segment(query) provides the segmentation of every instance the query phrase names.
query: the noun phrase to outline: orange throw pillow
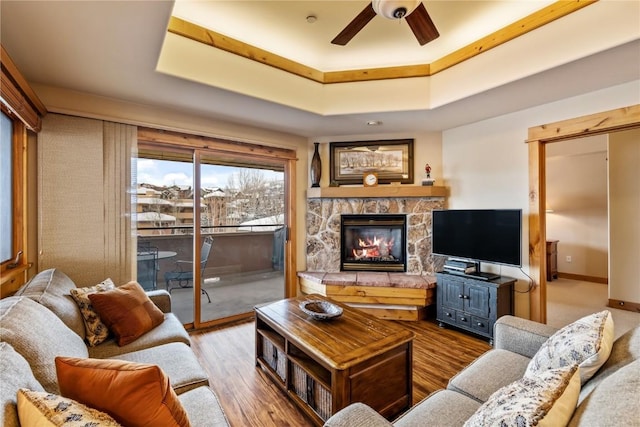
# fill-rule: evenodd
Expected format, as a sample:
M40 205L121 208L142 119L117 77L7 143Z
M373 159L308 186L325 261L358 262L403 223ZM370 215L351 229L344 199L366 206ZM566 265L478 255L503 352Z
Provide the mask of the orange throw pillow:
M62 395L110 415L120 424L130 427L155 426L178 427L191 427L187 415L170 384L169 379L158 366L110 359L86 359L66 357L56 357L55 362L59 387Z
M137 282L132 281L115 289L87 295L102 321L116 337L118 345L122 346L132 342L164 321L164 315L149 298Z

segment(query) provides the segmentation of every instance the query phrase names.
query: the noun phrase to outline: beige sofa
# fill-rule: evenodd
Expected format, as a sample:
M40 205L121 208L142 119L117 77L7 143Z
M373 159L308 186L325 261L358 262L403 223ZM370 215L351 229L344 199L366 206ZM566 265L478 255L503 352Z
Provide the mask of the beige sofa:
M446 389L435 392L414 406L392 423L364 404L355 403L338 412L326 422L325 427L395 427L462 426L495 391L522 378L532 357L556 330L550 326L511 316L503 316L495 323L495 347L487 352L450 380ZM575 409L569 413L569 426L604 427L640 426L640 326L627 332L615 341L607 361L581 388Z
M167 375L193 426L229 426L228 422L216 396L209 386L207 374L200 365L191 349L189 336L176 316L171 313L171 299L167 291L154 291L147 294L164 314L164 321L158 326L127 345L119 346L112 338L91 348L85 344L85 326L77 305L70 295L70 290L77 286L70 278L56 268L39 273L13 296L0 300L0 397L2 404L0 415L0 425L7 427L20 426L16 409L16 396L18 389L22 388L59 394L54 360L56 356L83 358L117 359L126 361L158 365Z

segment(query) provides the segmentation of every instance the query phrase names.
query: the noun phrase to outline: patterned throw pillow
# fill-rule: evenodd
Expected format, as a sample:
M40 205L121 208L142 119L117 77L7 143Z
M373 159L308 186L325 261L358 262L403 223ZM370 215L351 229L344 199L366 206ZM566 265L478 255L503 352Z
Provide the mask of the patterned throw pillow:
M567 425L576 407L580 390L580 378L577 365L547 370L537 375L524 377L498 390L465 422L464 427L483 427L487 426L516 427L532 426L543 427L547 426L552 427Z
M32 391L25 389L19 389L17 396L17 407L21 426L49 426L80 427L92 426L93 427L121 427L112 417L105 413L88 407L71 399L46 392Z
M118 345L122 346L130 343L160 324L164 321L164 315L150 299L137 282L133 281L112 290L90 294L87 296L104 323L117 339Z
M107 339L109 331L105 324L101 321L100 317L93 307L88 295L98 292L102 292L115 289L115 285L111 279L108 278L97 285L89 287L71 289L70 293L72 297L76 302L82 315L85 327L86 333L85 339L89 346L94 346L101 343Z
M534 356L527 367L526 374L532 376L543 372L548 369L578 364L580 368L581 383L584 384L608 359L612 348L614 337L614 326L611 314L608 309L582 318L560 329L545 342Z

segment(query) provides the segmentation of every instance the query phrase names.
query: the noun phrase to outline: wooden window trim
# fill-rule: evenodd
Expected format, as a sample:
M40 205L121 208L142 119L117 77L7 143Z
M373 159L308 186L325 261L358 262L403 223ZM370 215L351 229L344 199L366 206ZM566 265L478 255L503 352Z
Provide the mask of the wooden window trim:
M46 108L32 89L2 45L0 45L0 105L3 111L13 122L12 144L13 148L12 194L13 214L13 239L12 243L14 258L18 251L23 251L16 267L8 268L14 259L8 260L0 264L0 297L4 297L16 291L27 280L27 271L30 267L29 260L27 212L29 208L27 204L27 187L28 131L39 132L42 124L42 117L47 114Z
M185 150L191 153L198 151L198 162L200 162L200 152L218 156L221 161L228 161L236 165L244 160L250 165L253 159L262 164L281 167L284 172L285 180L285 216L290 236L297 236L296 197L296 186L297 180L296 173L297 151L290 149L275 147L240 141L235 141L223 139L143 127L138 127L138 150L150 152L159 150L167 154L166 160L171 160L174 155L186 160ZM285 297L291 297L297 295L297 273L296 238L290 238L285 241ZM194 315L195 322L184 326L188 328L204 328L216 326L221 323L218 319L200 323L200 314L198 310ZM199 248L197 244L193 251L199 258ZM245 315L238 315L235 320L246 319ZM195 183L195 187L199 187L199 183Z
M27 145L27 132L25 124L3 105L1 109L13 122L12 143L12 207L13 223L12 256L15 257L18 252L23 251L16 266L9 266L15 261L12 259L6 260L0 264L0 272L1 276L0 283L1 289L0 293L2 297L18 288L22 283L20 277L29 267L27 260L26 203L26 183L27 177L26 173ZM10 290L6 290L6 283L11 283Z
M39 132L41 128L41 118L47 114L46 108L31 88L26 80L22 75L2 45L0 45L0 94L3 104L7 106L29 129L35 132Z

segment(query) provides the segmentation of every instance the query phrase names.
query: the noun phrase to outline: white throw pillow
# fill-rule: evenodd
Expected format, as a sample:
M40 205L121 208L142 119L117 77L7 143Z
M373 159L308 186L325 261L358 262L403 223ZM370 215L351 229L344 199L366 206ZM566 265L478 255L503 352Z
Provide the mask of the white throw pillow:
M531 360L526 371L526 375L536 375L548 369L569 366L577 363L580 367L581 384L583 384L594 375L597 370L605 363L611 353L614 337L614 326L611 313L607 310L584 317L560 329L545 342Z
M464 427L484 427L488 426L513 427L531 426L544 427L553 427L566 426L575 410L580 391L580 380L579 369L577 365L554 369L549 369L536 376L526 376L494 392L484 404L465 422Z

